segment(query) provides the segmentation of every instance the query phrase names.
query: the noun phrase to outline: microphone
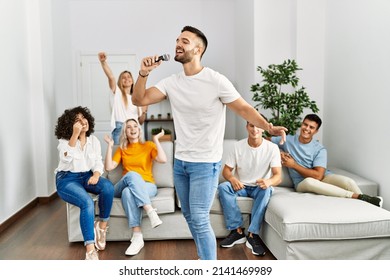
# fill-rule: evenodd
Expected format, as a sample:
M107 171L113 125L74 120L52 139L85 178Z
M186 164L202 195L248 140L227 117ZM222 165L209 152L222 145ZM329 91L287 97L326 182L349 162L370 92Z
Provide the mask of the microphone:
M164 61L169 61L170 59L170 55L168 54L164 54L160 56L159 56L155 62Z

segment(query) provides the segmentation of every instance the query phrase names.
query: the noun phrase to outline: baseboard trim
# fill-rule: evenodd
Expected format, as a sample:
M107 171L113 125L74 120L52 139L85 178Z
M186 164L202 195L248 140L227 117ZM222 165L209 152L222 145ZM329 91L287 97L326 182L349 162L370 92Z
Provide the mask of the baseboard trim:
M20 210L2 223L0 225L0 234L10 226L13 224L31 210L39 204L46 204L52 201L58 197L57 191L53 193L53 194L47 197L38 197L33 200Z
M42 204L46 204L49 203L58 197L58 196L57 192L54 192L53 194L47 197L39 197L38 199L38 203Z

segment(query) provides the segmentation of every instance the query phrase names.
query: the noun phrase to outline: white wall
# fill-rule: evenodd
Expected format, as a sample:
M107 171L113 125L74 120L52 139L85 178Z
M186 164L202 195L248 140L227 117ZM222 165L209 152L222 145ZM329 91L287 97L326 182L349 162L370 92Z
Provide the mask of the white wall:
M253 104L252 99L253 94L250 90L251 85L256 82L255 75L255 62L253 58L255 54L255 46L254 42L255 38L255 30L253 22L255 17L254 4L254 0L243 0L239 1L236 1L235 9L236 23L236 36L234 40L235 46L235 52L236 84L237 89L245 100L252 104ZM232 119L227 118L227 130L235 126L235 132L232 138L243 138L247 137L246 122L245 120L239 117L233 116ZM229 126L230 123L235 125Z
M53 161L52 149L53 147L51 121L53 114L51 110L53 92L52 91L51 64L50 39L50 12L48 13L49 2L44 0L40 2L36 0L0 1L0 34L2 41L0 48L2 55L2 61L0 69L0 76L2 88L1 116L0 161L0 223L7 219L37 197L50 195L54 190L52 165Z
M261 0L255 2L255 19L254 23L255 31L255 53L254 58L257 66L265 68L271 64L281 64L284 60L291 59L295 59L299 67L304 69L296 73L300 80L299 85L305 87L310 98L316 102L320 110L319 114L322 118L323 110L324 78L324 6L325 0L314 1L308 0ZM260 72L256 72L256 82L261 82ZM316 139L321 141L322 137L322 130L316 135ZM272 116L269 111L262 111L266 117ZM304 114L312 112L309 110L305 110Z
M326 17L326 35L325 102L324 144L329 147L329 157L330 163L362 175L380 184L380 195L384 197L384 207L390 210L390 178L388 174L390 166L388 159L390 158L390 151L387 147L390 137L390 114L388 96L389 88L388 83L390 75L390 1L384 0L334 0L328 2Z

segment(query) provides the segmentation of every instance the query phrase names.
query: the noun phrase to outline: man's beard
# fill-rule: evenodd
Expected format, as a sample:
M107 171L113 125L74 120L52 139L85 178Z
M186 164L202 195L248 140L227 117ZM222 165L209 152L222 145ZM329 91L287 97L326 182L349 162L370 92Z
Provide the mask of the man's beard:
M174 60L183 64L191 62L193 58L194 54L193 50L194 50L193 48L192 50L186 51L185 50L184 54L181 54L180 59L177 54L174 58Z

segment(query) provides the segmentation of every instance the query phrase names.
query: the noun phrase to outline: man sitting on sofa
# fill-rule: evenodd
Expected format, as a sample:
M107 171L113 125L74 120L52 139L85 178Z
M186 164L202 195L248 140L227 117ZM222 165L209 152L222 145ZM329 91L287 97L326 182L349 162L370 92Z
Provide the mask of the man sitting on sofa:
M220 243L220 247L229 247L246 242L246 246L251 249L254 255L264 255L265 251L261 244L261 241L259 236L260 228L264 218L265 211L273 190L272 186L278 185L281 181L281 159L279 150L277 145L267 140L262 137L264 130L253 125L247 122L246 128L248 132L248 137L237 142L232 151L228 156L222 172L223 177L228 181L221 183L218 187L219 198L223 210L226 228L232 232ZM236 200L237 196L250 197L254 199L251 216L251 222L248 229L248 233L247 238L244 232L242 215Z
M381 207L383 201L381 197L373 197L363 194L355 181L348 177L332 173L326 169L327 165L327 150L317 141L313 140L313 136L317 133L322 123L320 117L315 114L307 114L302 122L299 135L288 135L286 141L283 145L278 144L281 138L271 136L270 140L274 143L279 145L281 152L282 165L288 168L291 179L297 192L309 192L329 196L359 199Z

